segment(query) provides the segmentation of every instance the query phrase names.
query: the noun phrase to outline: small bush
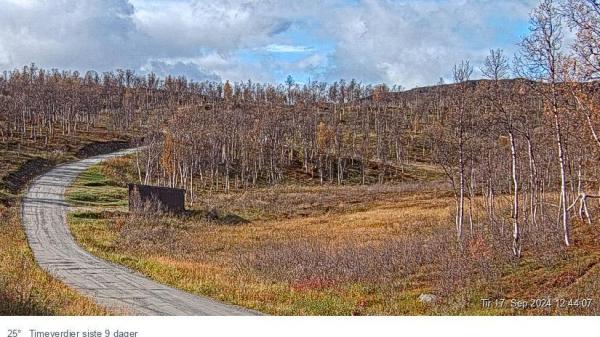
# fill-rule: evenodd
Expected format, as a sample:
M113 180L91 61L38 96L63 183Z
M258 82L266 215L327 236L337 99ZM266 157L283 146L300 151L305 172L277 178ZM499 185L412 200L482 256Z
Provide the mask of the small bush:
M351 242L346 242L341 246L333 246L315 239L308 239L284 242L272 242L264 245L254 253L240 257L238 268L248 268L269 279L288 282L297 285L303 286L313 285L319 287L337 284L358 282L372 284L379 284L388 283L416 272L422 267L429 265L440 259L440 254L445 248L447 244L440 235L432 235L425 238L414 237L391 239L375 243L365 243L358 240Z

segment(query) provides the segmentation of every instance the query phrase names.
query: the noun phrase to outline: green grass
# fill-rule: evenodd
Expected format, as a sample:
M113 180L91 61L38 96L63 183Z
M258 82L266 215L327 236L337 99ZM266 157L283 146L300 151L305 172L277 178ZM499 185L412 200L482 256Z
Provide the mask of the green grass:
M87 170L79 175L78 180L76 184L83 186L97 187L108 186L115 186L116 184L112 181L108 179L100 172L100 167L96 166Z
M69 189L66 196L67 201L76 206L114 207L122 207L128 205L127 196L127 188L119 186L114 182L106 178L100 171L100 166L94 166L87 170L80 175Z
M102 219L102 213L86 212L76 212L68 214L68 220L76 240L88 247L92 252L105 251L112 251L114 248L115 235L111 232L107 230L107 220Z

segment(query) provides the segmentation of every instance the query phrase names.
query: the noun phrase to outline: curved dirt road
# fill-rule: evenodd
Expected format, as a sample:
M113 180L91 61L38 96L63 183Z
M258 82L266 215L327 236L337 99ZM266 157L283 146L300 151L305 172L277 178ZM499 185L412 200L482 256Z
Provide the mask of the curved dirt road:
M35 180L23 200L22 215L29 243L38 264L51 274L83 294L90 297L100 304L122 313L140 315L253 315L258 313L203 297L190 294L152 281L137 273L126 268L98 258L83 250L74 240L67 227L66 216L68 206L64 200L65 189L70 185L76 176L91 166L107 159L133 152L131 149L107 155L103 155L59 166Z

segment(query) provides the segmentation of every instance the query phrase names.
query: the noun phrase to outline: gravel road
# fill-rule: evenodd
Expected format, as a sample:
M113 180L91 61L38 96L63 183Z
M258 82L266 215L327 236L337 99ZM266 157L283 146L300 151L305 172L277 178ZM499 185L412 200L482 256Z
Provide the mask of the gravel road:
M65 190L79 174L91 166L107 159L130 153L134 150L126 150L107 155L102 155L59 166L36 179L27 192L22 205L22 216L29 243L38 264L52 275L83 294L90 297L98 303L119 313L135 315L255 315L259 313L203 297L190 294L155 282L134 271L96 257L87 252L77 244L69 231L66 221L68 206L64 199Z

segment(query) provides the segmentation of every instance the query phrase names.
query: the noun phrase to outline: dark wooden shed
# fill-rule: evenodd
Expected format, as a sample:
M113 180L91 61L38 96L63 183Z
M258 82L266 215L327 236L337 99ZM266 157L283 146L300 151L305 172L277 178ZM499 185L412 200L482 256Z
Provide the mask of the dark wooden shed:
M185 189L133 184L128 184L129 196L129 211L138 213L143 212L158 212L179 213L185 210Z

